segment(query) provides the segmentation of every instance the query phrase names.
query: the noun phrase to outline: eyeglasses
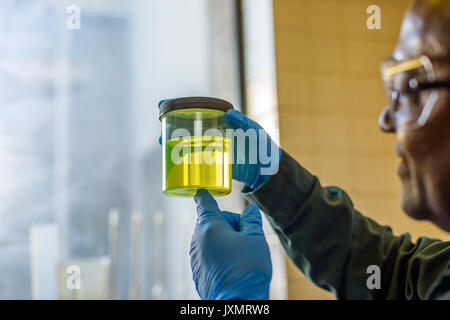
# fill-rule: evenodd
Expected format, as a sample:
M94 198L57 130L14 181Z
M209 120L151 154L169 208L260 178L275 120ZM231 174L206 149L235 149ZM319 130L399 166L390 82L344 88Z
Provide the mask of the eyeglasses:
M408 129L415 129L423 126L427 121L439 96L437 89L450 88L450 80L437 80L433 69L433 65L430 58L426 56L422 56L418 58L406 61L399 61L392 58L385 59L381 66L381 70L384 87L388 104L388 110L397 126L402 126Z

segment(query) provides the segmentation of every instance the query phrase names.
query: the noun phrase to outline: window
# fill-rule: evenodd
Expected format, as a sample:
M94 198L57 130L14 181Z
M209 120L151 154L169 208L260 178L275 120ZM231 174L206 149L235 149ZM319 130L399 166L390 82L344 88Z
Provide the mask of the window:
M234 2L217 0L169 1L145 0L87 1L1 1L0 6L0 158L0 299L59 298L67 275L67 265L79 265L104 280L91 283L94 288L82 297L111 298L180 299L197 297L190 272L188 252L195 212L192 199L172 199L161 194L161 153L158 141L160 126L157 116L157 102L162 98L192 95L217 96L240 106L237 37ZM226 210L241 210L243 205L237 184L232 195L220 200ZM66 23L71 14L66 11L69 4L78 6L81 14L80 29L68 29Z

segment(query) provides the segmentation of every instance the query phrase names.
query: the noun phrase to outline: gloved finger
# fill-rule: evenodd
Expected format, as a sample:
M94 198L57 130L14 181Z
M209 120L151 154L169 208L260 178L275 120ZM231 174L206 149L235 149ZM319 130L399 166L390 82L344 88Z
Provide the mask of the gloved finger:
M213 213L216 214L221 211L220 210L216 201L207 190L201 190L198 191L194 198L195 201L197 205L197 214L198 218L200 218L205 215L209 213Z
M232 166L232 177L233 179L241 182L249 186L254 179L253 175L254 173L250 165L246 164L240 164L234 163Z
M194 198L197 205L197 224L201 224L210 223L213 221L222 223L228 227L232 227L234 229L235 227L240 228L231 220L235 218L233 218L228 215L224 215L218 206L216 201L207 190L199 190Z
M231 212L226 211L222 211L221 213L222 215L232 227L235 231L240 231L240 214L238 214Z
M240 220L240 230L248 235L264 235L262 227L262 218L259 209L257 205L251 202L244 210Z
M239 128L244 130L245 131L251 128L256 130L257 129L261 129L261 126L257 123L238 111L233 109L234 110L229 110L225 115L225 120L228 126L232 128L237 129Z
M159 144L162 145L162 138L160 135L159 140Z
M158 104L158 108L159 107L165 102L171 99L162 99L164 100L160 100Z

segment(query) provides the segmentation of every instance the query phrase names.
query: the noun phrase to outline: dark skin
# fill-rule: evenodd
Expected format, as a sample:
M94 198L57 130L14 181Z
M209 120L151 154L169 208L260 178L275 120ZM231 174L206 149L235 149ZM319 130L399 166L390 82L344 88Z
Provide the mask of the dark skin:
M450 93L448 89L438 89L439 97L429 118L425 125L417 129L409 130L398 125L392 115L385 108L379 118L379 125L383 131L396 134L397 140L396 152L401 159L398 170L402 185L401 192L401 206L410 217L421 220L428 220L446 231L450 231ZM432 58L436 79L450 79L450 0L416 0L413 4L404 18L398 43L393 55L396 60L407 60L426 55Z

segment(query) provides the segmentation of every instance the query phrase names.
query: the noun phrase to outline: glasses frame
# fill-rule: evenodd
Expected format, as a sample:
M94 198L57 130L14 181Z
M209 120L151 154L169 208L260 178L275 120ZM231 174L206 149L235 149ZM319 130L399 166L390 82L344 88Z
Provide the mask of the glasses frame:
M433 90L423 106L418 119L408 128L412 129L416 129L425 125L433 109L435 104L439 97L439 93L435 89L450 89L450 80L436 80L431 59L427 55L423 55L418 58L411 59L406 61L398 61L390 57L384 60L383 61L381 66L382 78L385 85L386 79L400 73L410 71L421 68L424 68L426 75L426 79L410 78L408 82L409 92L403 92L391 88L392 94L390 103L386 107L392 118L395 119L394 114L395 116L396 109L400 102L400 96L405 95L416 94L422 91ZM395 63L392 65L387 67L388 63Z

